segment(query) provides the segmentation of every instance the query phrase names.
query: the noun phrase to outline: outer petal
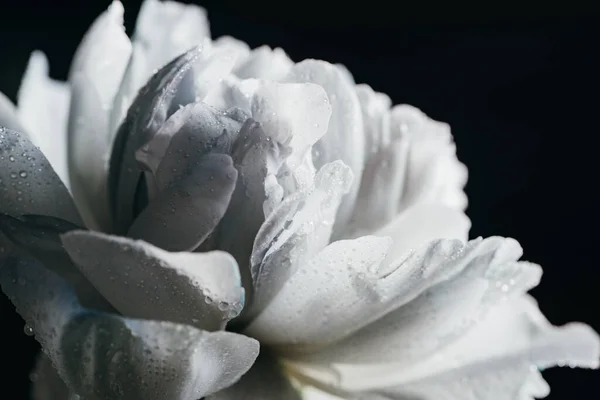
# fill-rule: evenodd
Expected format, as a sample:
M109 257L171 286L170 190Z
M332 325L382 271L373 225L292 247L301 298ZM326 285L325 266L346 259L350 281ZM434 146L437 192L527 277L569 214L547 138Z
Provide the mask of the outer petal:
M246 333L258 338L264 343L277 345L304 344L317 345L322 342L326 343L330 340L329 333L338 329L339 323L352 323L356 316L356 311L362 309L362 304L377 296L373 283L378 279L378 271L392 242L389 238L363 237L352 241L340 241L332 243L308 262L298 265L297 270L285 283L279 292L261 314L249 326Z
M169 62L194 46L201 44L205 38L210 38L209 25L205 10L195 5L181 3L173 1L145 0L142 4L137 20L133 38L135 42L140 43L144 50L146 63L146 79Z
M302 193L281 203L279 208L273 212L273 217L265 222L255 241L252 258L252 274L256 296L250 316L258 315L284 286L286 282L300 267L329 243L334 219L342 197L349 190L352 180L352 174L349 168L340 161L324 165L315 178L314 188L306 194Z
M462 211L438 204L419 203L399 214L387 224L372 233L376 236L388 236L393 239L394 245L391 249L387 259L391 261L399 259L420 246L435 239L458 239L465 242L468 240L468 233L471 226L470 220Z
M456 159L455 146L448 125L432 120L416 108L406 105L394 106L391 112L393 136L404 135L409 141L408 172L405 179L405 186L400 202L398 211L402 211L418 202L437 202L463 211L467 204L467 200L463 190L467 177L466 167Z
M365 158L365 141L359 100L353 87L344 74L338 67L322 61L306 60L295 65L284 80L288 82L308 82L317 84L323 87L329 99L332 109L332 113L327 132L313 148L312 154L315 165L318 169L327 163L340 160L350 167L354 176L361 177L364 168ZM350 218L359 188L360 182L357 178L353 184L348 194L344 199L338 211L334 227L336 231L343 228Z
M0 92L0 127L25 133L25 129L23 128L21 123L17 114L17 110L11 101L5 95Z
M253 78L274 81L278 81L284 79L294 64L287 55L281 48L272 49L267 46L262 46L255 49L250 53L249 57L242 62L233 72L240 78L245 79Z
M521 296L528 290L536 286L541 276L541 268L534 264L507 259L502 259L497 262L483 258L476 258L466 266L459 276L434 286L421 294L415 299L351 335L308 357L312 362L316 361L331 364L360 364L394 362L399 369L408 369L414 364L450 346L489 313L509 299Z
M547 387L540 380L537 370L557 365L568 365L574 367L597 368L600 355L600 339L592 329L582 324L573 323L560 327L553 327L544 319L534 303L526 296L506 303L480 322L476 328L462 337L452 346L402 372L393 364L383 365L369 372L349 369L345 372L359 373L364 379L346 381L350 374L342 373L343 385L362 386L369 382L373 392L378 393L389 399L419 398L430 399L500 400L526 399L547 395ZM369 399L372 395L366 394L362 398Z
M262 351L252 368L234 385L226 389L208 397L207 400L301 400L305 398L294 388L289 380L283 373L283 369L276 358L269 354Z
M148 142L157 132L163 124L180 106L184 106L194 101L195 97L194 88L190 89L189 80L193 75L192 65L200 57L201 48L194 48L176 59L157 72L140 92L130 108L126 119L119 129L110 162L109 181L111 207L115 221L115 231L125 233L133 219L133 210L134 194L142 172L137 165L135 153L140 147Z
M38 145L64 184L68 185L67 152L67 122L70 98L70 93L67 84L53 80L48 77L48 62L43 52L35 51L31 56L20 87L17 98L19 116L33 143Z
M12 243L17 246L20 251L33 257L42 262L45 267L51 270L67 281L75 290L81 304L88 308L105 311L115 311L112 307L81 273L72 261L62 245L60 235L72 230L81 229L80 227L60 219L46 216L34 215L25 215L17 219L4 214L0 214L0 229Z
M333 243L314 259L313 263L305 265L272 303L250 326L248 331L265 341L275 343L298 343L296 350L314 352L324 345L332 343L343 338L413 300L430 288L461 273L467 266L486 267L512 261L520 255L520 247L513 241L504 241L498 238L471 242L466 246L458 240L437 240L389 264L381 262L385 256L390 243L389 239L361 238L354 241L342 241ZM318 324L304 324L308 310L327 310ZM302 327L290 333L291 325ZM333 299L322 293L325 290L332 295ZM306 277L302 275L302 269L306 269ZM293 280L298 280L300 284L294 285ZM285 321L276 325L275 320ZM301 290L300 295L293 290Z
M54 171L39 148L35 146L22 134L6 129L0 129L0 209L3 213L15 216L26 214L39 214L57 217L79 225L82 224L76 208L66 188Z
M71 186L74 196L88 226L97 229L109 231L111 227L109 212L107 184L108 174L108 163L115 134L109 130L109 118L114 98L120 84L131 53L131 44L124 30L123 23L123 5L116 0L94 23L78 48L71 68L69 80L71 85L71 104L68 129L69 141L68 157Z
M64 282L32 260L26 260L3 267L0 271L0 281L3 291L7 294L33 331L45 352L52 360L60 375L70 388L83 398L91 400L165 400L195 400L218 391L233 384L250 368L258 353L258 342L244 336L226 332L209 333L189 326L163 322L130 319L108 314L90 312L78 305L74 296Z
M86 231L76 231L62 236L65 248L82 272L117 310L127 316L184 323L209 330L216 330L222 328L228 320L238 315L244 304L244 292L241 286L237 264L231 256L224 252L196 253L169 253L144 242Z

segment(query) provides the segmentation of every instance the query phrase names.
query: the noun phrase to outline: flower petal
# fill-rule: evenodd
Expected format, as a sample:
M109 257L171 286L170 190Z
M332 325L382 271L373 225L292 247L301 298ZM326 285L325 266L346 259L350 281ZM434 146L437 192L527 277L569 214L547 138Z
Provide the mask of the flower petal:
M258 342L251 338L227 332L217 332L211 333L188 326L171 323L123 318L115 315L91 312L81 307L65 282L40 266L33 260L22 260L5 266L0 271L0 284L33 331L45 352L52 360L61 377L75 393L86 399L145 400L194 400L216 392L236 382L251 366L258 354Z
M50 79L48 75L48 61L45 55L38 50L32 53L17 96L18 111L20 119L33 143L40 148L64 184L68 186L67 149L67 126L70 98L68 84Z
M88 308L105 311L115 311L112 307L81 273L71 260L61 243L60 235L73 230L81 229L80 227L60 219L46 216L34 215L24 215L17 219L4 214L0 214L0 229L13 244L18 246L19 250L37 259L47 268L51 270L67 281L75 290L81 304Z
M492 259L479 257L471 260L458 276L434 286L422 293L415 299L393 311L355 333L304 359L311 361L330 364L361 364L394 362L396 367L403 370L409 369L414 364L444 349L462 336L497 307L507 300L520 296L538 284L541 276L541 268L537 265L524 262L516 262L519 253L512 259L503 258L496 262ZM510 246L510 242L506 240L505 246Z
M390 250L388 257L389 261L397 260L417 248L435 239L458 239L464 242L468 241L468 234L471 224L470 220L462 211L439 204L433 204L419 203L399 214L386 225L371 233L376 236L389 236L394 240L394 245Z
M430 288L457 275L469 265L495 265L506 260L512 261L520 255L520 247L513 241L504 241L499 238L470 242L466 245L457 240L437 240L410 253L403 258L390 263L382 261L388 251L390 240L384 238L366 237L348 241L335 242L299 270L269 307L250 325L249 332L264 341L270 343L295 343L295 347L286 349L292 356L299 352L313 352L323 346L344 338L413 300ZM308 310L327 310L318 324L307 324L296 320L296 315L304 319ZM303 326L302 330L289 333L290 325ZM325 289L333 298L322 293ZM293 286L295 280L303 282ZM339 301L342 292L344 301ZM302 293L295 293L301 287ZM301 275L304 268L307 272Z
M188 174L190 170L197 168L199 160L211 153L227 154L231 151L231 147L241 128L242 124L234 119L227 113L220 112L201 102L196 102L185 106L176 111L162 126L149 142L138 149L135 156L143 168L153 174L153 180L158 190L163 190Z
M17 110L13 103L4 94L0 92L0 127L24 133L25 131L21 123L17 114Z
M467 200L463 190L467 177L467 169L456 157L456 148L448 125L432 120L416 108L406 105L394 106L391 112L391 122L394 135L403 135L409 140L410 144L407 174L405 180L405 185L398 211L402 211L418 202L433 203L440 203L463 211L467 204Z
M74 395L61 378L52 364L52 361L42 352L38 357L35 368L30 377L33 386L32 393L33 400L71 400Z
M109 117L113 101L123 77L124 72L131 54L131 44L124 30L123 23L123 5L115 0L104 14L98 17L84 38L75 55L69 77L71 88L71 103L68 130L68 157L71 186L75 199L88 227L107 231L111 231L108 203L107 183L108 163L114 139L114 132L109 131Z
M260 46L250 52L249 56L233 71L236 76L242 79L247 79L251 78L262 79L272 81L279 81L285 78L294 64L293 62L281 48L272 49L267 46Z
M134 221L127 236L137 239L141 239L168 251L190 251L196 249L217 226L227 211L236 184L238 173L230 156L223 154L208 154L197 161L197 165L186 172L186 176L162 191L156 196Z
M325 90L332 108L332 113L326 134L313 147L312 156L317 169L328 163L338 160L342 161L349 166L354 176L361 177L364 168L365 158L365 142L360 104L354 88L342 71L337 67L323 61L311 60L306 60L294 65L285 80L287 82L306 82L318 84ZM339 208L334 227L335 232L340 229L349 221L359 188L360 181L356 178L349 192L344 198Z
M114 219L116 232L126 232L133 219L133 205L136 186L142 173L138 167L135 157L135 152L155 135L162 125L180 106L184 106L193 102L196 94L190 92L190 88L187 81L193 74L192 66L201 53L202 48L194 48L171 62L155 74L140 92L130 108L126 119L119 129L110 162L109 175L110 201Z
M113 1L106 12L102 13L94 22L85 35L76 52L69 73L69 82L79 74L83 74L90 79L93 86L100 98L103 113L110 108L121 81L131 53L131 43L126 33L123 24L124 7L120 1Z
M552 327L541 314L535 303L526 296L507 302L490 314L473 329L445 351L440 352L402 372L394 364L382 365L371 371L354 370L351 375L342 373L342 386L347 384L360 391L369 381L370 391L383 395L389 399L403 399L407 396L445 400L456 399L474 400L501 399L512 400L516 398L530 399L548 393L537 370L557 365L569 365L573 367L597 368L600 355L600 338L590 327L575 322L561 327ZM370 392L359 398L371 399ZM358 374L364 379L351 379Z
M133 40L143 46L146 62L146 78L175 58L193 47L202 43L204 39L210 37L209 25L205 10L193 4L185 4L173 1L145 0L142 4L135 26Z
M169 253L144 242L86 231L75 231L62 236L64 246L73 260L83 273L114 307L125 316L177 322L195 326L208 330L221 329L228 320L237 316L243 307L244 296L237 265L232 257L225 252L195 253Z
M301 400L304 398L300 394L292 385L289 380L283 373L282 367L274 356L262 351L252 368L237 383L226 389L212 395L207 398L207 400L278 400L282 399L289 400Z
M68 191L59 177L57 176L42 152L27 139L23 134L6 129L0 129L0 154L1 158L0 179L0 209L3 213L15 216L26 214L36 214L52 216L63 219L78 225L82 225L80 217Z
M264 221L263 205L266 199L265 182L267 175L277 169L281 162L280 149L277 143L265 134L261 126L252 119L248 119L244 124L238 137L231 148L231 154L238 172L238 183L232 196L228 209L223 218L218 231L217 242L218 248L233 255L240 266L242 281L249 299L253 299L253 282L252 282L249 262L255 237L261 225Z
M68 160L70 167L69 171L72 193L87 227L97 230L110 231L112 223L109 210L107 181L108 177L108 160L112 144L108 135L108 120L93 83L84 74L78 74L71 80L72 98L68 130L69 136Z
M286 281L302 266L329 243L333 222L342 197L349 190L352 180L352 171L339 160L322 167L316 176L312 190L294 199L292 204L285 201L280 204L281 210L276 209L273 213L275 217L265 222L264 233L259 234L255 243L251 269L256 295L249 315L254 316L261 312L285 285Z
M369 302L374 295L372 282L378 278L378 269L383 261L392 242L389 238L363 237L350 241L338 241L329 245L309 261L298 265L297 270L284 284L279 292L265 309L252 323L245 332L252 336L260 338L261 342L272 345L307 344L316 344L329 341L328 332L338 330L338 324L352 323L363 302Z

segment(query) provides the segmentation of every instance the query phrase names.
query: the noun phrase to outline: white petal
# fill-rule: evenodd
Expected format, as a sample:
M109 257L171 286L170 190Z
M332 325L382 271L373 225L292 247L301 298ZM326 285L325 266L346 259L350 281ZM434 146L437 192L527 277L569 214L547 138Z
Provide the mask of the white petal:
M224 154L208 154L198 160L196 166L190 171L186 171L186 175L156 195L134 221L126 236L137 239L141 239L163 249L170 251L194 251L212 233L222 219L227 210L237 182L238 171L234 168L232 158Z
M404 190L398 211L402 211L418 202L438 203L462 210L466 207L467 201L463 188L467 179L467 171L465 166L456 159L455 145L448 125L432 120L416 108L406 105L397 105L391 111L391 121L392 137L406 136L410 143L408 166Z
M354 324L356 319L363 320L362 311L369 312L368 308L363 306L363 302L370 302L372 297L377 295L377 281L379 277L379 268L383 261L392 242L389 238L363 237L349 241L338 241L329 245L307 263L301 264L262 313L255 319L246 331L251 336L260 338L261 342L273 345L305 344L316 345L330 341L330 333L340 330L342 326Z
M350 218L358 192L360 183L358 179L362 174L365 161L365 142L360 104L354 88L338 67L322 61L312 60L306 60L295 65L285 79L286 82L305 82L314 83L323 87L329 99L332 109L332 113L326 134L313 147L312 153L315 166L319 168L327 163L340 160L349 166L356 179L349 192L344 198L337 214L334 229L336 230L343 228Z
M188 326L165 322L129 319L114 315L92 312L81 307L64 282L32 260L22 260L4 266L0 271L0 284L28 325L33 330L45 353L51 358L61 377L71 389L83 398L93 400L109 399L122 400L195 400L218 391L236 382L251 366L258 354L258 342L251 338L227 332L217 332L211 333Z
M378 236L389 236L394 240L394 245L388 256L388 261L394 261L404 256L413 250L435 239L458 239L464 242L468 241L468 234L471 224L470 220L462 211L438 204L419 203L399 214L386 225L371 234Z
M275 229L265 228L268 232L257 234L253 252L260 253L252 255L252 275L256 294L251 315L260 312L277 294L296 270L326 246L331 236L333 222L342 197L349 190L352 180L352 174L349 168L340 161L324 165L316 175L314 186L310 192L294 199L293 204L281 202L282 212L274 210L275 218L265 221L265 225L277 227ZM265 257L260 256L263 252Z
M244 295L236 262L231 256L224 252L196 253L169 253L144 242L86 231L76 231L63 235L63 243L70 256L83 273L114 307L124 315L137 318L172 321L196 326L209 330L219 329L230 319L238 315L243 306Z
M238 67L245 62L250 53L250 49L248 45L242 41L241 41L230 36L222 36L212 41L212 45L214 49L222 50L226 49L235 53L236 55L236 60L235 67Z
M202 43L205 38L210 38L209 25L205 10L193 4L185 4L173 1L145 0L142 4L137 20L133 40L141 44L145 52L146 66L146 79L173 59L193 47Z
M15 216L26 214L39 214L57 217L79 225L82 223L76 208L66 188L46 159L45 155L22 134L6 129L0 129L0 152L3 156L0 162L0 209L3 213Z
M520 247L513 241L494 238L483 241L473 241L466 245L457 240L437 240L412 252L405 257L390 264L379 261L379 257L385 258L390 241L385 239L362 239L336 242L323 252L325 263L320 263L323 274L314 274L309 284L288 287L290 294L280 293L281 301L286 300L287 309L273 306L273 312L267 309L250 328L259 330L269 337L261 340L290 342L287 338L302 335L305 330L313 336L296 341L302 346L291 347L286 350L292 355L296 352L314 352L325 345L346 337L413 300L430 288L457 275L470 265L495 265L506 260L512 261L520 256ZM278 334L280 330L289 329L297 314L305 315L305 308L328 310L318 325L298 323L302 328L291 334ZM330 292L329 286L338 287L345 287L347 299L340 303L341 293L332 299L323 294ZM363 251L335 250L339 245L351 247L356 243L360 244L365 240ZM272 321L284 321L290 319L289 323L280 323L280 329ZM262 327L267 321L270 329ZM320 329L321 333L317 335L314 331ZM296 279L306 279L301 275ZM373 259L363 260L365 256ZM348 269L348 262L353 264ZM301 290L300 294L292 293Z
M123 6L120 1L113 1L106 12L102 13L94 22L84 37L75 54L69 74L69 82L78 74L84 74L91 82L99 96L102 109L105 113L111 106L131 54L131 44L123 25Z
M416 299L393 311L348 337L337 342L319 352L307 357L312 362L362 364L393 362L399 370L407 370L414 364L449 346L496 308L509 299L520 296L538 284L541 276L541 268L537 265L524 262L516 262L517 252L513 260L502 258L498 261L490 257L480 256L471 260L458 276L434 286L419 295Z
M284 79L294 64L283 50L279 48L272 49L267 46L262 46L253 50L245 61L234 70L234 74L243 79L253 78L262 79L273 81L278 81Z
M284 84L265 81L259 81L259 85L252 98L251 105L251 112L252 118L261 123L266 134L279 142L292 147L292 153L287 162L292 170L298 167L305 155L326 133L332 111L325 91L318 85L309 83L299 84Z
M71 88L71 103L68 130L68 157L71 185L76 202L84 217L86 224L91 228L111 231L108 203L107 183L108 165L115 134L109 130L109 118L114 99L120 84L131 53L131 45L123 26L123 5L115 0L105 13L99 16L86 34L75 54L69 77Z
M109 168L109 199L115 222L115 231L119 233L125 233L133 220L133 205L136 188L142 173L137 164L136 153L140 148L153 138L165 121L180 108L195 101L195 88L189 83L193 78L193 65L199 59L203 48L197 47L178 57L155 74L139 92L125 120L119 129L114 145Z
M391 399L403 398L410 395L427 399L453 400L458 398L467 400L530 399L533 394L544 395L547 391L544 384L540 382L537 368L566 365L574 367L598 368L600 353L600 338L591 328L582 324L573 323L560 327L553 327L542 316L536 304L524 296L506 303L491 313L472 330L459 338L455 344L402 372L393 364L381 365L370 371L351 370L353 375L357 373L364 379L345 380L351 375L342 372L342 385L349 384L356 390L367 382L373 392L384 394Z
M50 79L48 75L48 62L43 52L35 51L31 56L18 93L17 100L19 117L33 143L40 148L64 184L68 186L69 182L67 164L67 125L70 97L70 92L67 84Z
M261 352L255 363L249 371L235 384L228 388L208 397L207 400L303 400L304 398L292 385L288 378L284 375L282 366L279 364L278 360L267 352Z
M26 134L25 130L22 125L17 114L17 109L10 100L4 94L0 92L0 127L12 130Z
M0 213L0 229L13 244L19 247L19 254L27 254L39 260L44 266L57 274L74 288L80 303L85 307L103 311L114 311L114 309L84 276L74 264L65 250L60 239L60 235L73 230L81 229L81 227L57 218L37 215L24 215L19 218L14 218Z
M71 81L72 97L68 129L69 135L68 161L70 166L69 173L73 196L85 222L85 225L91 229L109 231L111 230L111 220L108 201L108 165L112 144L111 139L108 135L108 118L94 85L84 74L77 74Z

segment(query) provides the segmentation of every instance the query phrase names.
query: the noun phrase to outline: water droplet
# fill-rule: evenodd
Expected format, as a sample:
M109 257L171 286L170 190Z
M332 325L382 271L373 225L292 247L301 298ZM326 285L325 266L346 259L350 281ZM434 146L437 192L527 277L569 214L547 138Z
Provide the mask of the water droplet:
M213 303L213 299L209 296L206 296L205 298L205 302L208 304L212 304Z
M25 335L29 336L33 336L34 334L33 328L26 324L23 329L25 334Z
M10 155L12 156L9 156L9 160L12 162L16 161L15 160L14 156Z
M26 171L20 171L19 174L20 177L24 178L28 177L26 176L28 175Z

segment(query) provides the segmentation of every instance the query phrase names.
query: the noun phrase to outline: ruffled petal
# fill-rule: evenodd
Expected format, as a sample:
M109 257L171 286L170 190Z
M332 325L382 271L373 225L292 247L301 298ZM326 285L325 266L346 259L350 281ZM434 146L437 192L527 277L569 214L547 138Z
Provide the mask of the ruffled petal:
M338 161L326 165L320 169L316 176L313 188L307 193L301 193L287 201L283 201L273 213L273 218L269 218L263 225L254 245L251 268L255 292L255 296L249 316L254 316L261 312L284 286L286 282L296 271L329 243L334 219L342 198L349 189L352 181L352 172L343 162Z
M297 285L289 284L287 292L282 290L271 306L266 309L250 327L249 331L266 342L289 343L290 338L297 337L296 346L285 349L293 356L297 352L315 353L319 358L318 350L326 344L331 344L353 333L406 304L436 285L457 275L469 266L488 266L514 260L520 256L520 247L513 241L505 241L499 238L473 241L466 245L458 240L437 240L412 252L404 257L391 263L383 262L390 245L390 239L368 237L333 243L314 259L314 264L305 264L304 268L308 270L306 278L301 274L302 266L294 278L306 283ZM306 311L327 309L319 324L295 322L296 315L306 317ZM347 300L338 304L342 289L332 290L342 286ZM295 332L287 333L291 325L304 327ZM292 293L301 288L302 294ZM333 299L324 294L332 292ZM311 322L316 318L313 311ZM276 320L289 322L272 323ZM282 308L284 301L288 305Z
M180 107L192 103L195 99L194 88L190 89L189 80L193 78L193 64L200 56L202 49L197 47L177 58L156 73L140 92L130 108L126 119L120 127L115 142L110 162L109 177L109 199L115 223L115 231L119 233L125 233L133 219L133 210L134 194L142 172L138 167L135 155L136 151L153 137L168 118Z
M235 384L228 388L208 397L207 400L298 400L305 399L292 385L288 378L283 374L283 370L277 359L268 353L262 351L252 368Z
M109 157L113 145L114 135L109 129L109 117L114 99L120 84L131 53L131 44L124 30L123 23L123 5L116 0L94 23L84 38L75 55L69 78L71 86L71 103L68 130L68 157L71 186L74 197L88 227L107 231L111 230L108 206L107 179Z
M361 176L364 168L365 158L365 142L360 104L354 88L345 75L338 67L322 61L312 60L306 60L293 66L284 82L307 82L319 85L325 90L332 108L332 113L326 134L313 147L312 154L315 166L319 168L328 163L340 160L350 167L351 171L357 178ZM360 183L356 178L349 192L344 198L340 206L336 217L334 230L337 231L343 228L351 216Z
M537 265L524 262L516 262L520 253L518 245L507 238L504 243L497 245L505 247L505 252L510 252L512 247L514 256L497 259L486 257L479 257L472 259L458 276L434 286L422 293L415 299L379 319L350 336L306 357L309 361L330 364L372 364L394 362L396 367L403 370L408 369L414 364L451 345L488 314L508 300L520 296L538 284L541 276L541 268Z
M205 38L210 38L209 24L205 10L197 5L181 3L174 1L145 0L142 4L135 26L133 40L141 45L145 53L146 69L146 79L169 62L194 46L201 44Z
M472 224L469 219L462 211L438 204L419 203L399 214L387 224L373 232L373 236L388 236L393 239L394 245L390 250L388 260L392 261L401 258L413 250L435 239L458 239L464 242L468 241L468 233Z
M57 175L43 153L22 134L8 129L0 129L0 136L0 197L0 209L3 213L15 216L26 214L36 214L52 216L69 221L78 225L82 225L78 212L65 185Z
M250 302L253 297L253 287L249 263L255 236L264 220L263 205L266 199L265 182L267 175L276 169L281 163L280 149L277 143L265 134L260 125L249 118L244 124L237 139L232 146L231 155L238 173L238 180L228 208L222 220L215 239L218 248L233 255L240 266L242 281Z
M261 342L272 345L308 344L316 346L320 343L326 343L330 340L329 333L339 329L338 325L352 324L357 317L362 319L360 311L366 303L377 297L375 283L379 277L379 269L392 242L389 238L364 237L349 241L338 241L329 245L307 263L300 264L297 270L284 284L279 292L265 309L252 323L245 332L252 336L260 338ZM370 311L368 307L364 307L366 312Z
M67 126L70 98L70 93L68 84L50 79L48 75L48 61L45 55L39 51L34 51L31 56L17 96L18 111L20 119L32 142L40 148L64 184L68 186L69 182L67 163Z
M81 307L67 285L57 277L37 264L34 260L16 261L0 269L0 284L34 333L61 376L71 389L83 398L93 400L161 400L165 399L182 400L194 400L216 392L233 384L248 370L258 355L258 342L251 338L227 332L208 333L189 326L165 322L130 319L108 314L91 312Z
M196 253L169 253L144 242L86 231L75 231L62 236L63 243L70 256L83 273L114 307L124 315L136 318L171 321L195 326L208 330L219 330L232 318L238 315L244 305L244 295L236 262L231 256L224 252Z
M417 203L438 203L457 209L464 210L467 204L467 198L463 191L467 178L467 168L456 158L456 148L448 125L431 119L414 107L406 105L394 106L391 112L391 128L393 137L403 136L409 141L408 168L403 191L398 210L400 212Z
M196 249L215 229L227 211L236 184L238 173L234 167L231 157L223 154L208 154L200 159L193 168L185 171L186 176L178 180L157 195L134 221L128 232L128 237L143 240L168 251L190 251Z
M25 130L20 122L16 107L14 105L4 94L0 92L0 127L20 132L25 133Z
M242 79L246 79L253 78L274 81L278 81L284 79L294 64L293 62L281 48L272 49L267 46L262 46L253 50L245 60L233 71L235 75Z
M347 369L352 374L342 373L342 387L346 384L356 387L371 386L370 392L356 398L371 399L371 392L380 394L387 399L417 398L443 400L463 399L468 400L498 400L529 399L546 395L548 391L537 370L559 365L568 365L572 367L598 368L600 353L600 338L590 327L575 322L561 327L554 327L547 322L534 302L527 295L507 302L483 319L473 330L464 335L453 345L403 371L392 364L378 366L375 370Z

